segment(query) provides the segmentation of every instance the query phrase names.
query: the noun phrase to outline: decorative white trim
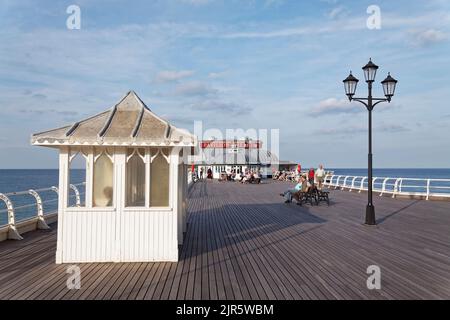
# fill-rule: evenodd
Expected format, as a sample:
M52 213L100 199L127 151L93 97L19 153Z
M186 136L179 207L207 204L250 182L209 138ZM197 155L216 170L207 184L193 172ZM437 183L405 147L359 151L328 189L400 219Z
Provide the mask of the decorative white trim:
M169 156L166 156L162 150L163 149L159 148L158 149L157 153L153 156L151 156L150 163L152 163L156 157L160 154L164 157L168 164L169 163L170 165L170 160Z
M196 146L196 141L181 141L159 142L160 143L154 142L120 142L115 141L113 142L98 142L100 141L93 142L83 141L85 142L77 141L72 142L66 141L58 141L58 140L51 142L46 139L43 141L37 141L40 139L36 139L38 140L32 141L32 145L39 146L100 146L131 146L129 147L138 146L143 146L141 147L149 146L154 147L187 146Z
M113 159L114 161L113 155L110 154L107 149L103 149L98 155L94 155L94 163L104 154L110 159L112 163L114 163Z
M128 163L131 158L137 153L140 158L141 158L144 163L145 163L146 159L145 158L145 154L143 155L139 152L139 148L133 148L133 153L130 155L126 157L126 163Z

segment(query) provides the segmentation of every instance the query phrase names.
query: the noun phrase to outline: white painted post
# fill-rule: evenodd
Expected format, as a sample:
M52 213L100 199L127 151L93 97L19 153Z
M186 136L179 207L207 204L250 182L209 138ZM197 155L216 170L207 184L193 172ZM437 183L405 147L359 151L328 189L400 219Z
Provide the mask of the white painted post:
M178 261L178 246L180 235L180 233L182 238L182 230L179 230L178 225L178 194L179 190L178 181L179 157L180 147L173 147L171 151L169 156L170 162L169 161L170 175L170 201L172 209L173 214L172 227L172 232L168 247L171 253L171 261Z
M429 200L430 192L430 179L427 179L427 187L426 196L426 200Z
M323 185L326 186L327 184L327 180L330 175L328 175L326 174L324 178L324 180Z
M75 206L77 207L81 207L81 201L80 194L78 189L74 184L70 184L70 189L72 189L74 191L76 200Z
M187 161L184 163L185 177L184 175L185 185L185 192L183 216L183 225L182 223L183 228L182 232L185 233L187 230L187 206L186 199L188 195L190 184L189 182L191 178L192 180L192 175L188 169L188 164L187 160L189 159L189 155L191 155L191 149L192 148L189 147L185 148L184 159Z
M364 190L364 183L367 179L367 177L363 177L363 179L361 181L359 192L359 193L363 192L361 191Z
M0 200L1 200L6 204L8 215L8 234L7 238L9 239L16 240L21 240L23 239L16 228L15 223L15 214L13 205L9 198L4 194L0 193Z
M27 192L35 198L37 209L37 229L41 229L43 230L50 229L50 228L47 224L44 218L43 206L41 196L34 190L31 189Z
M379 196L382 196L386 190L386 183L389 179L390 178L385 178L383 181L382 186L382 190Z
M350 176L346 176L344 179L343 186L342 184L341 190L344 190L346 186L347 181L349 177Z
M65 210L67 206L68 196L69 182L68 184L69 176L69 160L70 156L68 147L64 146L60 148L59 159L59 188L51 188L58 193L58 224L59 226L57 234L57 242L56 259L56 263L59 264L63 263L63 242L64 222Z
M85 195L86 207L88 208L92 208L93 206L93 191L94 161L94 148L90 147L88 150L86 161L86 178Z
M145 157L145 203L145 207L148 208L150 207L150 175L151 157L151 153L150 148L146 148Z
M339 186L339 181L342 176L338 176L335 187L336 190Z
M355 182L358 177L356 176L354 177L353 177L351 186L349 192L353 192L352 191L355 187Z
M125 180L127 149L123 147L114 148L113 160L114 174L113 178L114 184L114 201L113 205L116 211L116 213L112 222L115 226L115 241L113 253L113 262L120 262L122 259L123 252L121 252L121 239L122 223L124 218L125 198L126 191Z
M329 185L327 185L331 188L333 184L333 179L335 176L336 175L331 175Z
M394 185L394 191L392 197L392 198L396 198L395 197L399 190L398 189L399 181L402 179L398 178L397 178Z

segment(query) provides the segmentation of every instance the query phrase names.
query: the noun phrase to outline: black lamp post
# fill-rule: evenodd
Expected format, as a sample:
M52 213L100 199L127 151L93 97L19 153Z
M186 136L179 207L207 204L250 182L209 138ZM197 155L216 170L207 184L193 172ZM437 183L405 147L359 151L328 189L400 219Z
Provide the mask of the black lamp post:
M390 103L395 91L397 80L391 77L389 73L385 80L381 82L384 92L386 98L376 98L372 97L372 85L375 80L376 74L379 67L373 63L370 58L370 60L363 68L365 79L368 86L368 98L353 98L359 80L353 76L351 72L349 76L343 81L346 94L351 102L353 100L363 104L367 109L369 113L368 121L368 203L366 209L365 225L376 225L375 212L373 201L372 188L373 190L372 165L372 109L378 104L382 102L386 102Z

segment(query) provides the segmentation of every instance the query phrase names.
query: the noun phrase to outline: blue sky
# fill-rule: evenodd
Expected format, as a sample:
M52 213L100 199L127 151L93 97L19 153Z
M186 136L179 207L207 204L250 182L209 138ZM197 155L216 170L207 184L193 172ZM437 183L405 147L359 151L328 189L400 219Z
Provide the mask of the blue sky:
M448 55L450 51L450 2L445 0L409 1L363 1L319 0L315 1L275 0L168 0L143 1L99 0L62 1L0 0L0 168L57 168L57 159L55 150L29 146L29 137L33 133L67 124L109 108L131 89L135 90L153 111L181 127L192 129L194 120L204 120L204 127L280 129L280 157L310 166L323 162L327 167L365 167L367 157L367 113L362 106L350 103L345 99L342 82L351 68L359 79L364 78L361 69L370 56L380 66L375 92L382 95L380 82L389 71L400 81L392 104L381 105L374 113L374 161L376 167L450 167L449 127L450 123L450 67ZM66 29L66 8L73 3L81 8L81 30ZM366 27L367 7L376 4L381 10L381 29L371 30ZM366 95L363 82L359 82L358 95Z

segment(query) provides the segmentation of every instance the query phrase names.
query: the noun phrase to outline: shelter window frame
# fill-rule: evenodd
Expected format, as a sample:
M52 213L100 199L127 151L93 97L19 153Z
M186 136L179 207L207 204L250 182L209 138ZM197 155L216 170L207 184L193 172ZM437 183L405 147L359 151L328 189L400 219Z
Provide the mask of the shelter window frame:
M126 154L125 165L125 180L125 198L124 196L125 204L125 209L143 209L149 208L149 183L150 163L149 159L150 155L148 148L138 148L127 148ZM143 203L139 205L136 201L131 201L130 196L133 196L129 192L130 183L132 184L131 188L140 188L138 193L142 193L141 198L138 202ZM142 176L136 175L135 169L139 171L143 169ZM136 166L137 164L140 168L132 167L133 165ZM139 180L144 177L143 181ZM134 164L132 162L130 161L134 161ZM133 173L129 171L134 171ZM135 202L131 204L130 202ZM130 175L133 174L133 177ZM137 184L141 184L140 186Z
M91 196L88 191L89 165L89 155L84 148L78 148L70 147L69 151L67 176L68 186L67 185L68 191L67 203L64 204L64 208L84 208L88 207L89 200ZM77 182L75 185L72 180L72 170L78 170L73 168L74 160L80 158L80 157L84 160L83 167L85 167L80 169L85 171L84 182ZM76 199L79 195L81 204L76 206ZM72 202L75 202L73 205L70 205L72 198Z
M148 200L148 204L150 209L157 209L162 208L164 209L171 208L172 198L171 194L172 182L172 177L173 173L170 158L170 148L158 148L150 150L149 173L147 176L149 177L149 189L147 193ZM155 189L157 181L153 178L161 178L160 173L154 173L156 165L165 165L164 161L168 166L161 169L165 170L162 173L165 181L159 181L158 186L164 188L167 192L158 193ZM155 200L155 197L158 197L165 194L168 195L162 199ZM153 205L155 201L158 205Z
M112 154L105 148L94 150L92 167L93 171L92 184L92 208L115 209L116 205L115 200L115 193L119 191L116 186L115 168L114 153ZM104 170L101 175L97 173L101 170ZM103 190L101 193L99 189L99 185ZM107 161L100 165L100 161ZM109 175L105 175L106 169ZM105 201L109 201L103 205Z

